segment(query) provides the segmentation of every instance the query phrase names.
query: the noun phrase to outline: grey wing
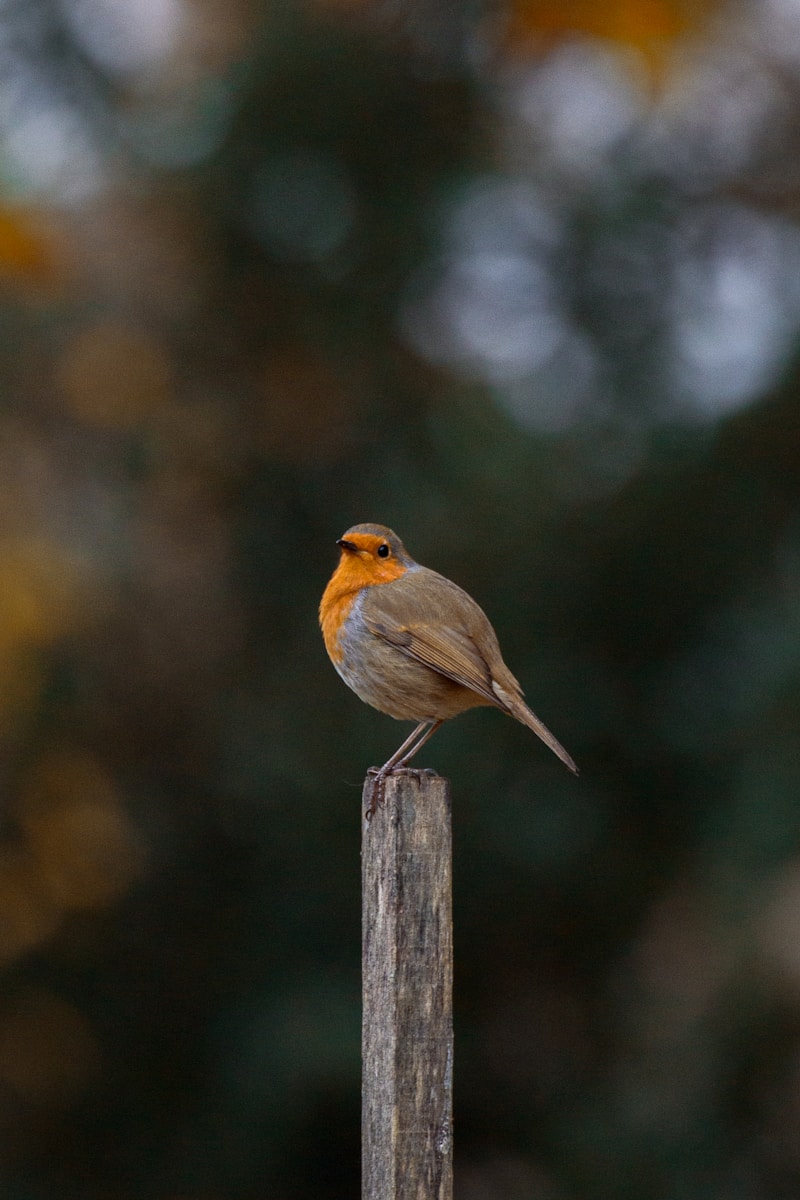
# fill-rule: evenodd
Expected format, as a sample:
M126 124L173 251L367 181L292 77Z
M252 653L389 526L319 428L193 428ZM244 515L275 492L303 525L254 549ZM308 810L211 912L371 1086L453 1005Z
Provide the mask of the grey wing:
M420 589L411 577L412 594L408 590L407 577L376 588L370 596L369 611L363 617L371 632L410 657L480 695L490 704L503 706L492 686L492 668L486 657L496 657L504 668L494 632L481 608L461 589L446 578L424 568L418 569L425 572L424 588ZM477 638L488 654L484 654L478 646ZM517 683L508 671L511 686ZM409 621L408 612L413 610L415 616Z

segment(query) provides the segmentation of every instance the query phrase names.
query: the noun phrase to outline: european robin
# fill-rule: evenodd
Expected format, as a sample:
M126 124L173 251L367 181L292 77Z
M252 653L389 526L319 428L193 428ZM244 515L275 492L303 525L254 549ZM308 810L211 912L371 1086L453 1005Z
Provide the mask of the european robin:
M373 815L382 800L385 777L406 765L445 720L476 706L494 706L532 729L575 775L579 771L572 758L524 701L520 685L503 661L495 631L479 605L454 582L416 563L393 530L378 524L357 524L337 540L341 557L321 599L319 617L326 649L339 675L362 700L396 719L417 721L415 729L383 766L370 772L376 776L367 816Z

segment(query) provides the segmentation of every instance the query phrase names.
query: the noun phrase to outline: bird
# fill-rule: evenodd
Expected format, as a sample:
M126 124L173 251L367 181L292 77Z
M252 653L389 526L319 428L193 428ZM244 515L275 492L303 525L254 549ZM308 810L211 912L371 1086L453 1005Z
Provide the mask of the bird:
M416 721L415 729L381 768L369 768L374 782L366 816L369 820L383 803L385 778L402 769L446 720L475 707L492 705L531 729L576 776L579 772L574 760L523 699L521 686L504 662L495 631L485 613L466 591L444 576L415 562L393 530L381 524L364 523L351 526L336 543L340 550L339 561L325 589L319 607L319 620L325 647L336 671L361 700L395 719Z

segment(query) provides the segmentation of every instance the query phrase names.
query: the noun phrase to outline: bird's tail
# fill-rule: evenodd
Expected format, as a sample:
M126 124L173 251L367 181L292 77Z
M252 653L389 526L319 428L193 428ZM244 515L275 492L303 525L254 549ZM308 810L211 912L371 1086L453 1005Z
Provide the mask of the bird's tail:
M513 715L524 724L534 731L541 740L549 747L574 775L579 775L579 769L570 755L557 739L536 715L526 705L520 704L520 711L514 710Z
M545 725L521 699L495 683L494 690L503 703L507 712L529 728L548 746L573 774L578 775L579 769L573 759L561 744Z

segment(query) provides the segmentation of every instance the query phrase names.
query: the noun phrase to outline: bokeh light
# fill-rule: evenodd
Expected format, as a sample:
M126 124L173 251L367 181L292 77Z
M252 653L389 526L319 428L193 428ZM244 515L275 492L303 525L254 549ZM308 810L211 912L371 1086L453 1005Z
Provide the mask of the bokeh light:
M800 204L798 200L800 11L794 0L580 0L457 6L438 0L227 0L34 0L0 5L0 1122L0 1192L11 1199L350 1200L358 1191L360 778L395 746L398 730L344 691L321 650L315 612L343 529L365 519L394 525L416 557L466 586L486 608L531 704L581 763L577 783L499 713L469 713L437 734L427 761L454 781L458 1191L461 1200L786 1200L800 1189L800 726Z

